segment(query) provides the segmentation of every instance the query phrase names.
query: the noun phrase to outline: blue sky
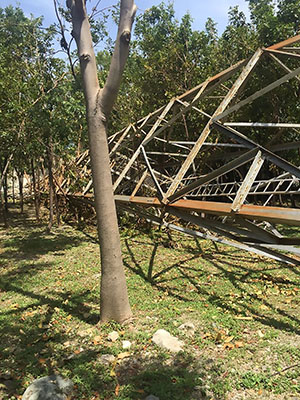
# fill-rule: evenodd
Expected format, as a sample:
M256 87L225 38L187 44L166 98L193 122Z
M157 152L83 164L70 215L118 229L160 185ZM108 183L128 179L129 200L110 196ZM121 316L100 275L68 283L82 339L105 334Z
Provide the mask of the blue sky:
M244 0L174 0L173 2L177 17L179 19L183 16L185 12L189 11L194 19L194 29L202 30L208 17L211 17L218 25L219 34L223 31L227 23L227 14L230 6L238 5L242 11L244 11L248 16L248 3ZM47 25L55 21L55 17L53 7L53 0L0 0L0 7L4 7L10 4L16 6L18 3L28 17L31 13L36 17L42 15L44 16L44 24ZM145 10L153 5L159 4L162 0L135 0L136 3L140 11ZM101 0L99 7L102 8L115 4L117 0ZM95 4L96 0L91 0L90 4Z

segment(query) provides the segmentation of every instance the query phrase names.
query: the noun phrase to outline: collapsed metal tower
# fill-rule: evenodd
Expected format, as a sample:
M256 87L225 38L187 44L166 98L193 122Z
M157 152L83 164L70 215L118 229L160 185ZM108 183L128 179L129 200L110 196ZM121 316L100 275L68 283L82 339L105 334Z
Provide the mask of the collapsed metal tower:
M247 137L247 129L273 130L279 138L278 132L294 130L296 140L300 135L300 123L243 121L243 111L251 104L294 78L300 81L300 67L291 68L300 58L300 47L296 47L300 39L299 35L267 48L258 49L250 59L243 60L214 76L207 79L201 84L178 97L171 99L168 104L111 136L109 140L112 173L117 206L129 212L143 217L155 223L186 234L223 243L292 264L300 263L300 237L284 237L286 225L300 226L300 169L276 153L290 150L299 152L300 140L287 143L273 143L258 144ZM79 176L86 179L85 187L78 191L78 187L72 192L66 179L60 186L65 195L82 199L91 197L92 182L90 178L89 155L86 151L76 161ZM272 60L270 66L274 67L276 80L260 83L259 89L251 93L249 86L254 69L268 57ZM194 128L190 133L189 124ZM219 104L214 106L218 98Z

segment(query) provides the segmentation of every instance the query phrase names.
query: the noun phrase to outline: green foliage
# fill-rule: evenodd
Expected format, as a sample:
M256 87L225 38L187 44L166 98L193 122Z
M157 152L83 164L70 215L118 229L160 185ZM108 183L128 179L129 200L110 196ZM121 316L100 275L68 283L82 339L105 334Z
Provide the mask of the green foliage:
M30 160L35 159L37 161L44 158L50 136L51 136L55 154L64 155L65 159L70 156L77 150L78 142L84 143L82 132L85 127L85 114L82 94L77 90L78 82L74 82L67 69L64 61L54 56L52 45L55 30L53 26L48 29L42 28L42 18L27 18L21 9L10 6L4 9L0 9L0 87L1 109L0 144L0 160L5 160L13 153L13 167L21 171L30 170Z
M113 126L115 130L120 126L120 122L135 120L161 106L172 98L193 87L206 78L214 69L214 60L211 56L212 50L217 44L217 34L214 22L210 18L207 22L205 31L196 31L192 29L192 17L187 12L180 21L176 20L173 5L162 3L147 10L137 18L134 31L134 37L121 91L113 117Z
M203 31L192 29L192 16L187 13L179 20L175 19L174 5L162 3L147 10L137 18L129 58L118 101L109 123L112 132L167 103L172 97L180 94L241 59L248 57L260 46L267 46L297 33L299 28L300 0L249 0L250 23L237 6L229 10L227 27L219 37L213 19L208 19ZM74 66L76 81L70 73L68 64L54 55L53 40L59 27L56 23L47 29L41 29L42 18L27 18L19 7L0 9L0 71L1 125L0 129L1 159L6 159L13 150L16 154L14 162L27 169L29 155L37 158L44 154L49 135L53 139L55 155L71 158L76 151L87 147L84 102L80 89L81 83L78 66ZM290 83L267 96L268 101L258 100L243 110L240 119L248 120L297 121L298 99L298 83ZM91 24L94 43L105 40L108 45L97 53L100 86L103 86L108 72L112 50L112 41L108 36L106 25L109 13L91 8ZM266 61L260 65L248 84L247 95L261 88L259 80L270 81L275 77L270 72L270 63ZM68 34L70 21L69 11L59 6L61 18ZM270 131L266 130L262 138L254 128L250 136L263 142L271 140ZM283 140L299 140L296 131L289 131ZM189 120L191 132L198 132L199 121ZM110 12L116 22L118 18L118 8L113 8ZM210 99L211 110L218 105L218 100ZM290 62L287 66L293 69L297 63ZM71 51L70 55L74 64L76 55ZM278 68L277 77L282 76L282 71ZM178 126L178 136L183 133ZM291 154L292 159L298 154Z
M285 39L296 34L300 26L300 4L299 0L248 0L251 14L251 20L257 32L260 44L267 46Z

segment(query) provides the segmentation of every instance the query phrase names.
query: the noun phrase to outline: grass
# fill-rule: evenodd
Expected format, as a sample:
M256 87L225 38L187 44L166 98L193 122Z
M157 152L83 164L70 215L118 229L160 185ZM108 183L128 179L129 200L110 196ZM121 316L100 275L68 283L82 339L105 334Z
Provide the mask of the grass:
M73 380L76 386L74 400L113 399L127 400L143 399L151 393L162 400L224 399L300 399L300 351L299 268L279 263L228 247L218 245L218 252L210 241L197 241L175 234L171 242L165 232L152 231L148 234L122 226L122 245L130 299L135 318L130 324L122 326L115 323L97 325L99 312L99 252L93 228L80 231L65 225L48 234L44 225L37 225L28 213L23 219L15 210L11 211L12 225L8 230L0 229L0 264L1 268L0 299L0 399L19 399L28 384L36 378L56 372ZM184 351L175 355L158 348L151 340L155 330L164 328L185 342ZM185 322L193 322L196 327L195 336L188 337L178 327ZM114 363L106 365L101 362L102 354L113 354L116 358ZM107 336L115 329L121 337L115 342L108 341ZM133 342L130 350L122 350L122 339Z

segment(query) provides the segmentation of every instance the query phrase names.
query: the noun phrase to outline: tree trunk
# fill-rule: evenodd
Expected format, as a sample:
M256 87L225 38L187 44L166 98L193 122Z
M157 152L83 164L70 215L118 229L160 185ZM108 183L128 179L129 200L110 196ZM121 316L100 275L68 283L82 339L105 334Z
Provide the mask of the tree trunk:
M120 19L117 39L108 77L104 89L100 90L97 74L97 68L88 19L84 0L68 0L67 4L71 10L73 26L73 35L77 44L85 97L87 114L90 153L98 231L100 245L101 267L100 314L101 321L115 320L121 323L132 316L128 298L125 275L123 266L117 217L113 191L106 128L106 124L117 95L122 75L128 55L131 28L136 10L133 0L121 0Z
M39 165L36 169L37 190L37 194L39 209L39 215L40 217L41 200L41 192L40 179L41 169L40 171L40 167Z
M59 228L60 224L60 217L59 202L59 198L57 192L54 191L55 207L56 217L57 225Z
M6 228L8 228L8 221L7 214L4 203L4 198L3 193L4 185L3 187L4 179L5 175L8 168L9 163L10 162L5 159L4 162L3 167L1 162L0 167L1 174L0 179L0 216L2 216L5 229Z
M40 209L39 196L37 191L36 176L35 170L34 161L35 160L31 159L32 181L33 185L34 198L35 210L36 218L37 222L40 222L40 212L39 214Z
M53 161L52 142L52 138L50 137L48 142L47 151L47 161L48 167L49 187L49 216L48 231L50 232L52 228L54 220L54 190L53 169Z
M12 181L12 197L13 203L15 206L15 177L14 172L13 170Z
M4 226L6 228L8 228L9 224L8 223L7 213L4 206L4 202L2 194L2 187L0 187L0 215L2 215Z
M24 172L22 171L17 171L18 180L19 190L20 207L20 211L22 215L24 211L24 201L23 188Z
M4 204L5 212L8 213L8 179L7 174L8 176L8 171L7 169L4 175L3 184L3 190Z
M4 159L3 169L1 164L1 168L0 183L0 189L2 186L4 177L8 169L10 161L11 161L13 157L13 153L11 153L9 157Z

